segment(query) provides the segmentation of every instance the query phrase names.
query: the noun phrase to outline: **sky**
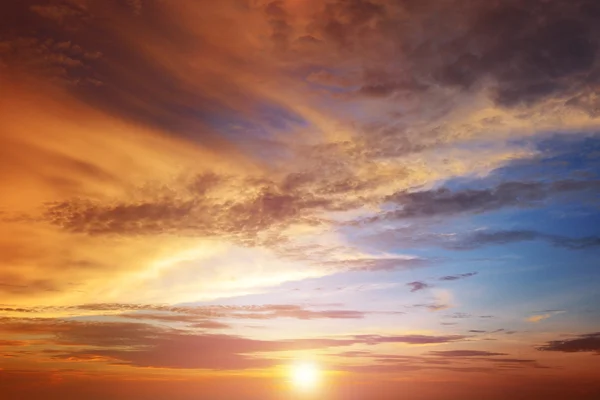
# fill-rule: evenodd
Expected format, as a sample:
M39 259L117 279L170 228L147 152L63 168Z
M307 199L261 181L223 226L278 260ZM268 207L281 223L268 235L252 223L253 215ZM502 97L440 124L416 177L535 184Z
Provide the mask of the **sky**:
M600 399L600 4L595 0L6 0L0 6L0 393L10 399L169 400L415 400Z

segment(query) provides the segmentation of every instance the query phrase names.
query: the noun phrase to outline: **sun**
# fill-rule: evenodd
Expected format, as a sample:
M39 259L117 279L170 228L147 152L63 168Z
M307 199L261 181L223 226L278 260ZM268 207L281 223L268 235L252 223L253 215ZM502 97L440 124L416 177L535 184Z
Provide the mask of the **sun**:
M299 362L291 366L291 380L295 387L299 389L305 390L309 390L317 386L320 380L321 371L319 370L318 366L312 363L308 362Z

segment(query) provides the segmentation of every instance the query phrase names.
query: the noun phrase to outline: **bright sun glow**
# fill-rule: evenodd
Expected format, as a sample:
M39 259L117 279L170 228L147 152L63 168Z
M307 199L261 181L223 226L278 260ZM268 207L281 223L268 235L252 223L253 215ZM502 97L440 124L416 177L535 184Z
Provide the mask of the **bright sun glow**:
M320 370L315 364L309 363L303 362L305 363L298 363L292 366L291 371L291 378L292 382L297 388L305 390L313 388L317 385L320 379Z

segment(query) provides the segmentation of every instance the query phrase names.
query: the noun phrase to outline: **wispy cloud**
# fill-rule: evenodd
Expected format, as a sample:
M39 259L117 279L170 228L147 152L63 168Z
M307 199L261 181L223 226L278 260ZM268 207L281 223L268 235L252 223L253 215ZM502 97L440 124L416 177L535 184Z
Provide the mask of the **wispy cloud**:
M537 314L532 315L526 318L526 321L534 323L536 323L552 317L558 314L561 314L565 312L564 310L550 310Z
M466 273L455 275L449 275L439 278L440 281L453 281L463 279L474 276L478 274L478 272L468 272L470 273Z
M466 357L497 356L503 356L508 354L502 353L497 353L484 351L470 350L449 350L445 351L433 351L429 353L437 356L448 357Z

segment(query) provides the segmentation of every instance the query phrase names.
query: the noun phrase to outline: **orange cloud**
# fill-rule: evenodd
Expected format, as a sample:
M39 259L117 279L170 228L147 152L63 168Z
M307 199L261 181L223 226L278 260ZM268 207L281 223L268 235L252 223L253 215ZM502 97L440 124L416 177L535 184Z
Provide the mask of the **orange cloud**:
M526 321L534 323L536 323L552 317L558 314L564 313L566 311L562 310L548 310L550 311L540 314L533 315L531 316L526 318Z

